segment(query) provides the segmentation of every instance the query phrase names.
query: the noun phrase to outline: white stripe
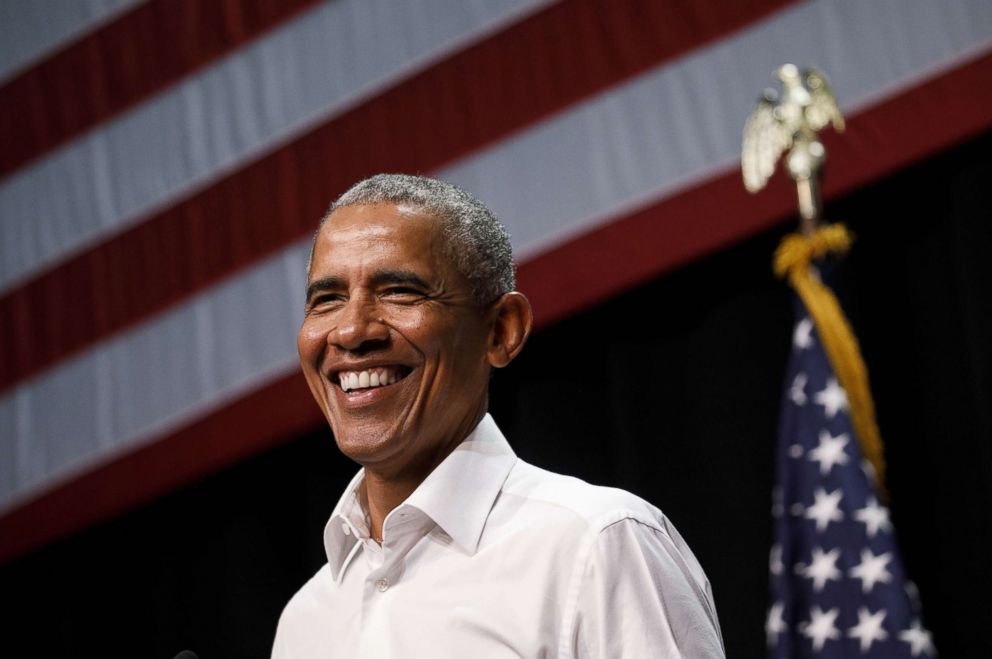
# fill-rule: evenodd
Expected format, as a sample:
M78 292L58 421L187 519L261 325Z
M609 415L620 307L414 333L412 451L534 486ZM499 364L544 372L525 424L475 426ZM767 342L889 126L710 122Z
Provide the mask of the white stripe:
M0 85L30 66L110 21L146 0L6 0L0 3Z
M884 3L814 3L774 17L730 39L644 75L557 116L441 173L476 192L499 212L512 231L518 253L531 254L577 232L603 222L631 207L675 192L688 182L728 167L736 157L742 123L773 68L785 60L817 63L831 73L843 104L849 108L943 66L959 62L980 47L992 48L989 33L974 28L988 12L967 0L945 2L929 16L922 0L918 19L906 19L906 3L894 0ZM130 332L105 341L88 352L18 386L0 400L0 427L12 429L0 439L0 458L17 468L0 472L0 501L10 505L67 473L143 442L152 434L175 427L253 387L295 368L295 332L300 316L306 244L299 244ZM862 25L889 26L871 32Z
M45 158L16 173L0 184L0 291L133 224L201 188L399 80L544 5L550 0L403 0L340 0L317 7L117 119L98 127Z

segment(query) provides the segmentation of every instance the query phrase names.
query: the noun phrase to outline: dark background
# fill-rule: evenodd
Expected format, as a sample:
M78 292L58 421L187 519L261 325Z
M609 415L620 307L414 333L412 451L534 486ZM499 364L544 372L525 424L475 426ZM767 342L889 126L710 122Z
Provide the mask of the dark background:
M661 507L685 536L711 579L730 657L763 657L773 457L781 382L791 335L791 293L770 274L771 254L792 222L784 217L778 227L537 333L519 359L493 381L491 411L520 456L540 466L631 490ZM992 587L988 557L992 526L992 301L990 297L992 238L991 133L828 204L827 215L853 228L858 241L838 272L838 294L860 339L870 375L889 466L893 517L909 573L920 588L927 622L944 657L992 657L992 609L982 601ZM182 648L194 649L202 659L267 656L282 604L324 561L321 528L356 467L338 454L326 428L315 431L106 524L0 567L5 656L86 657L172 657Z

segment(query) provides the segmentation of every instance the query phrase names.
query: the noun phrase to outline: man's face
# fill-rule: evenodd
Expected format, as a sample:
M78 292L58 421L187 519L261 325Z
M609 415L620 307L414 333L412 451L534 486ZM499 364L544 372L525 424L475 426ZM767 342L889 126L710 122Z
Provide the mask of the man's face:
M298 336L298 350L307 383L329 422L342 453L371 469L393 475L433 468L472 429L485 410L489 369L487 345L491 339L490 323L472 299L469 283L445 258L438 222L413 207L385 203L341 207L327 220L316 239L308 287L306 314Z

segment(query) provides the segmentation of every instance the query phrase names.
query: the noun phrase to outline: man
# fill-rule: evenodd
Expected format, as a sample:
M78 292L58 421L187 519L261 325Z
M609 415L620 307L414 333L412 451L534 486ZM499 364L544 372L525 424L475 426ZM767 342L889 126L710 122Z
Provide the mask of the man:
M315 236L309 268L306 313L297 339L301 364L312 394L328 420L340 450L363 467L341 497L323 533L328 562L287 604L279 623L273 653L276 659L317 657L723 657L722 642L707 579L682 539L661 512L633 495L546 472L517 459L486 410L490 370L506 366L521 350L532 327L528 299L515 290L508 234L486 207L465 192L437 180L401 175L380 175L356 184L332 205Z

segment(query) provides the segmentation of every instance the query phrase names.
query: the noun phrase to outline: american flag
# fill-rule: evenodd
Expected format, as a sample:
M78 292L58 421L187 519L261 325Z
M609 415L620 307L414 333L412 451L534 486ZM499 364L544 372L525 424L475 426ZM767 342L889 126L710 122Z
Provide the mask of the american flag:
M777 457L777 484L773 496L775 539L770 558L771 602L766 625L769 654L774 659L802 657L924 658L937 656L930 632L923 627L916 588L905 574L887 508L878 499L873 468L863 457L849 417L847 396L834 375L809 314L799 300L784 390Z

